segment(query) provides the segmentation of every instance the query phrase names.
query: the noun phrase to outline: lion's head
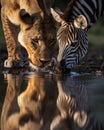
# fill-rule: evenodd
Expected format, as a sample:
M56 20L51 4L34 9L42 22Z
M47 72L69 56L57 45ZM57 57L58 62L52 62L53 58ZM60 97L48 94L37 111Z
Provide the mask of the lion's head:
M20 31L18 39L23 47L27 50L29 57L30 62L34 65L39 67L43 67L48 63L50 62L53 54L54 49L55 41L56 34L55 29L52 18L50 17L49 19L45 18L43 19L39 16L34 22L32 25L26 26L26 28Z
M20 11L20 17L22 21L21 26L20 24L21 29L18 36L18 39L20 43L27 51L29 56L29 60L32 65L41 68L45 66L49 63L50 63L51 59L53 55L54 48L56 36L56 31L55 22L51 14L50 10L50 6L49 6L51 2L49 1L40 1L38 0L38 6L37 10L31 11L27 8L27 4L26 6L22 6L22 9ZM35 4L34 7L35 9Z

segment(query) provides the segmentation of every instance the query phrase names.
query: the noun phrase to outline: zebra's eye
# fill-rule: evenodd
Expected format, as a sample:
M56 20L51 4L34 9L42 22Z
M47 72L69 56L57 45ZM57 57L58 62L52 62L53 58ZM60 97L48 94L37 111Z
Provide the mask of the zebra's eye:
M72 43L77 43L79 41L77 40L73 40Z
M31 42L33 45L38 46L38 40L36 39L32 39Z

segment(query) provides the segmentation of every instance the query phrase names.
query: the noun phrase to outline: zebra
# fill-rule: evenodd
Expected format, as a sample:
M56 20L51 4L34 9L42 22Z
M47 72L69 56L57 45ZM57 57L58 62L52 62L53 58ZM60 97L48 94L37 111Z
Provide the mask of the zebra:
M62 69L68 68L70 70L74 65L78 64L81 59L86 55L88 48L88 35L87 37L88 31L92 26L104 13L104 0L90 0L92 1L86 0L71 0L67 6L64 12L65 13L63 13L58 10L51 9L52 14L55 19L58 23L61 23L61 25L58 30L57 34L57 38L59 45L59 50L57 58L58 66Z

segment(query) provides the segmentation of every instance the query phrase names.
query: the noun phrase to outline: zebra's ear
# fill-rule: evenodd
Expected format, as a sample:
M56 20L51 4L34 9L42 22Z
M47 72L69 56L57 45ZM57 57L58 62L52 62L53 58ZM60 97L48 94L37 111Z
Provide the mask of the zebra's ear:
M59 9L53 10L55 9L51 8L51 13L56 22L61 23L62 23L63 19L60 17L63 15L63 11L62 13Z
M74 26L77 28L85 29L87 26L88 25L87 20L85 17L86 16L81 15L77 16L74 20Z
M74 113L74 117L72 118L74 118L74 122L81 128L86 124L88 117L86 112L84 111L79 111L81 112L78 111Z

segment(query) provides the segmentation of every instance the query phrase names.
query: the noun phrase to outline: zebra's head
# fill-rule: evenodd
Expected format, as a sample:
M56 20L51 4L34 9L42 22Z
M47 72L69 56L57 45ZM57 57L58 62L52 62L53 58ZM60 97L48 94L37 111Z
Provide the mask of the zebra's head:
M80 59L82 59L85 55L87 51L88 47L87 32L88 28L87 30L87 22L86 18L82 15L78 15L78 16L72 19L69 19L69 22L66 22L62 17L61 18L62 12L60 16L59 12L56 12L55 10L51 9L52 14L56 21L61 24L57 33L57 37L59 48L59 50L57 58L58 66L61 66L59 67L66 69L64 68L68 69L67 68L69 69L73 67L74 65L78 63Z

